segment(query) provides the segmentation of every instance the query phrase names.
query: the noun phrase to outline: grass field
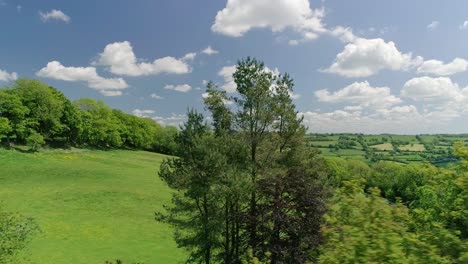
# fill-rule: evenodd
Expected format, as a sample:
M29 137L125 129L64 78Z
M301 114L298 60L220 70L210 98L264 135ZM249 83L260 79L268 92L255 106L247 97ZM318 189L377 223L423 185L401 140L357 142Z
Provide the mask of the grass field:
M169 227L154 220L154 212L162 209L162 205L170 200L169 189L157 178L157 167L165 156L141 151L98 151L84 150L62 151L48 151L32 154L0 149L0 199L6 208L34 218L39 224L42 231L33 241L29 250L25 253L29 259L28 263L49 264L74 263L93 264L103 263L107 260L121 259L126 263L140 262L148 264L157 263L177 263L183 260L184 252L177 248L172 238L172 232Z
M385 144L381 144L370 146L378 150L383 151L389 151L393 150L393 148L392 144L388 143L383 143Z
M425 150L425 148L423 144L411 144L407 145L397 147L401 150L406 151L411 151L420 152Z
M310 146L319 150L323 156L330 157L341 157L347 159L352 159L361 160L368 163L373 163L381 160L392 161L407 164L415 162L429 162L437 166L451 166L457 164L457 160L453 154L453 146L455 142L460 141L468 143L468 134L462 134L414 135L394 135L388 134L378 135L344 134L309 134L307 138ZM352 145L348 141L354 141ZM396 152L394 146L397 148Z

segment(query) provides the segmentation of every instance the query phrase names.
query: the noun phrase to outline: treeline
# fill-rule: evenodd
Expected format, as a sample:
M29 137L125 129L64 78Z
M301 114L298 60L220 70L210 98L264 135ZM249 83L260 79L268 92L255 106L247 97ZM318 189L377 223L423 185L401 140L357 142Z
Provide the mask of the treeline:
M60 91L41 82L36 80L20 79L11 87L0 89L0 142L7 146L14 144L30 146L33 151L42 145L65 147L71 146L107 149L114 148L143 149L168 154L173 154L175 150L174 138L178 133L178 129L170 126L163 127L152 119L137 117L109 107L104 102L86 98L70 102Z
M230 98L210 82L207 88L208 96L205 100L206 109L211 112L211 123L206 123L204 116L191 110L176 140L178 158L168 158L161 164L159 176L174 190L172 204L168 205L165 212L156 212L156 219L174 226L176 243L190 252L186 263L422 263L468 263L467 232L468 228L467 205L468 149L461 144L456 145L456 155L465 160L459 167L449 170L436 168L429 164L405 165L382 161L371 166L359 161L336 159L325 159L307 146L306 131L290 97L293 85L292 79L287 75L274 76L261 62L249 58L239 62L233 76L237 87L237 94Z

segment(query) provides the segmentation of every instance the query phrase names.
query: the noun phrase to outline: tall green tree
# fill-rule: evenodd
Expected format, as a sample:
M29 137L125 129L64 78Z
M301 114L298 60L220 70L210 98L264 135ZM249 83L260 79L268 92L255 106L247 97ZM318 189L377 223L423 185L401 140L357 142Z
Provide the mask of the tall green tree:
M208 126L204 123L203 116L194 112L188 112L188 118L177 140L179 144L179 158L172 158L165 161L161 164L159 175L170 187L178 191L173 197L173 206L167 207L168 215L157 214L157 219L169 222L177 228L176 241L178 245L190 249L190 256L187 263L211 263L215 259L221 244L219 216L220 210L219 199L216 184L223 175L223 171L226 161L218 150L219 142L209 133Z
M54 141L55 139L66 131L66 125L62 123L62 118L63 116L66 98L57 90L37 80L21 79L16 81L13 87L15 93L21 98L22 104L29 109L29 113L27 116L29 129L37 132L43 136L46 141Z
M323 197L325 193L319 180L325 170L324 161L317 157L315 152L307 148L304 138L305 129L291 99L293 80L287 75L274 74L263 63L251 58L239 61L233 76L238 90L234 97L229 97L212 83L208 83L205 107L211 112L213 132L206 129L201 117L195 118L194 113L189 113L189 120L180 133L178 140L178 158L162 164L160 176L173 188L184 194L186 199L174 200L172 211L184 216L187 221L170 220L182 233L198 235L189 240L191 244L179 244L192 250L192 256L205 256L203 262L222 261L226 263L240 263L250 256L261 261L276 263L300 263L312 260L320 238L320 225L324 207ZM209 205L207 211L191 209L198 207L180 201L195 202L199 199ZM198 194L191 198L188 193ZM209 235L200 231L209 230ZM174 182L184 184L174 186ZM229 101L234 102L232 106L228 105Z

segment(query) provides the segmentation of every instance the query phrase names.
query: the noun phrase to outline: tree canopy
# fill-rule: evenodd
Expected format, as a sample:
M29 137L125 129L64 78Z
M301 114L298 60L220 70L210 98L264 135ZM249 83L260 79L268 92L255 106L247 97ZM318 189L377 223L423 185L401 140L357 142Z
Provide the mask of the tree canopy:
M60 91L37 80L19 79L10 87L0 89L0 141L7 145L13 144L22 144L29 145L33 151L45 144L52 146L70 146L100 148L106 149L115 148L141 149L170 154L174 154L174 139L178 132L177 127L164 127L153 120L148 118L142 118L127 114L119 110L112 109L103 102L88 98L79 99L71 103Z

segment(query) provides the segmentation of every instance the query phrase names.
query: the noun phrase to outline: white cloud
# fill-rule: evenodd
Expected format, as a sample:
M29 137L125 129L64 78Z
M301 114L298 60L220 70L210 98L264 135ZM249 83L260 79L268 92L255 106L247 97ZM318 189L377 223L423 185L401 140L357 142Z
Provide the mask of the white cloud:
M125 41L123 42L116 42L107 45L102 53L99 54L98 62L93 63L97 65L109 66L109 71L115 74L132 76L155 75L164 73L171 74L182 74L189 73L191 70L190 66L182 59L178 59L173 57L165 57L157 59L150 63L146 62L139 62L134 53L130 42Z
M460 24L460 29L468 29L468 21L464 21L462 24L461 26Z
M8 72L1 69L0 70L0 81L9 82L9 81L13 81L17 80L18 76L16 72L8 73Z
M352 29L350 27L346 27L338 26L328 32L333 36L337 37L343 42L347 43L355 41L357 38L354 34Z
M155 113L155 111L153 110L146 110L134 109L132 112L133 115L140 117L151 117L149 116Z
M122 91L118 90L101 90L100 93L105 96L111 96L109 97L116 96L120 96L122 95Z
M175 114L173 113L172 115L167 117L160 116L156 116L150 117L154 120L162 125L167 126L174 126L178 127L187 121L187 116L184 114Z
M56 61L51 61L43 68L36 72L36 76L47 78L72 82L79 81L87 82L88 86L99 91L106 96L115 96L123 94L119 90L128 88L127 82L121 78L105 78L98 75L95 67L67 67L63 66L60 62Z
M54 9L50 11L45 13L44 13L41 11L39 11L39 13L40 17L43 22L46 22L50 20L55 20L62 21L66 23L70 22L71 18L60 10L56 10ZM22 8L17 9L20 11L21 9Z
M203 50L202 49L202 53L209 55L211 55L218 54L219 52L219 51L214 49L210 46L209 46Z
M150 96L151 98L156 99L164 99L164 98L160 96L155 93L152 93Z
M164 89L177 91L180 92L188 92L193 88L189 85L187 84L184 84L180 85L166 85L164 88Z
M436 60L428 60L423 62L417 69L418 73L428 73L441 76L445 76L452 75L457 73L466 71L468 68L468 61L464 59L460 58L455 58L452 62L444 64L442 61Z
M21 5L17 5L16 8L18 13L21 13L22 9L22 6Z
M388 87L371 87L368 82L356 82L336 92L330 92L326 90L319 90L315 94L319 101L338 104L342 104L343 108L328 112L314 111L307 111L299 114L304 116L304 121L311 132L339 132L362 133L395 133L399 134L430 133L443 133L449 131L447 123L468 113L468 87L463 89L446 77L433 78L425 76L426 77L414 78L405 83L401 91L401 98L393 95ZM408 100L414 101L418 106L411 104Z
M435 30L440 24L440 22L438 21L433 21L427 26L427 30Z
M443 77L434 78L425 76L423 77L413 78L405 83L401 91L402 96L410 98L414 100L428 103L433 104L444 104L448 102L457 103L461 102L467 98L464 94L464 90L460 89L459 84L452 82L451 78ZM453 104L452 107L456 107Z
M255 28L268 28L275 32L279 32L289 28L297 32L301 35L303 40L312 40L318 37L318 35L326 31L322 23L322 19L325 15L323 9L311 9L310 5L308 0L258 0L254 1L250 0L228 0L225 8L217 13L214 24L211 29L215 32L233 37L238 37L242 36L247 32Z
M375 74L384 69L395 70L406 70L422 63L422 58L420 57L412 58L412 53L403 53L398 50L393 41L387 42L380 38L372 39L357 38L351 43L347 44L342 52L337 55L334 63L327 69L322 71L332 73L347 77L367 77Z
M162 125L167 126L174 126L178 127L184 123L187 119L187 116L184 114L177 114L173 113L169 116L164 117L155 115L156 111L149 109L134 109L132 112L133 115L140 117L146 118L150 118L154 120Z
M193 60L194 60L197 54L193 52L192 53L188 53L182 57L182 60L186 61Z
M435 113L420 113L414 105L406 105L404 106L396 106L385 109L380 109L374 112L368 113L350 110L337 110L330 112L308 111L297 114L304 117L304 124L308 127L310 132L325 133L368 133L375 134L384 133L407 134L430 133L438 133L445 131L447 119L433 119Z
M295 100L300 98L301 96L301 95L296 93L290 92L289 91L289 95L291 99Z
M386 87L373 87L366 81L362 82L355 82L347 86L340 90L331 93L327 90L320 90L315 92L315 96L322 102L337 103L349 103L356 104L352 107L348 107L348 109L361 110L359 109L367 108L382 109L402 102L401 99L391 94L390 88Z
M223 77L224 81L224 84L221 85L221 88L225 90L228 93L232 93L236 92L237 88L237 87L234 81L233 74L235 73L236 69L236 65L231 65L233 66L226 66L221 69L218 73L219 76Z

